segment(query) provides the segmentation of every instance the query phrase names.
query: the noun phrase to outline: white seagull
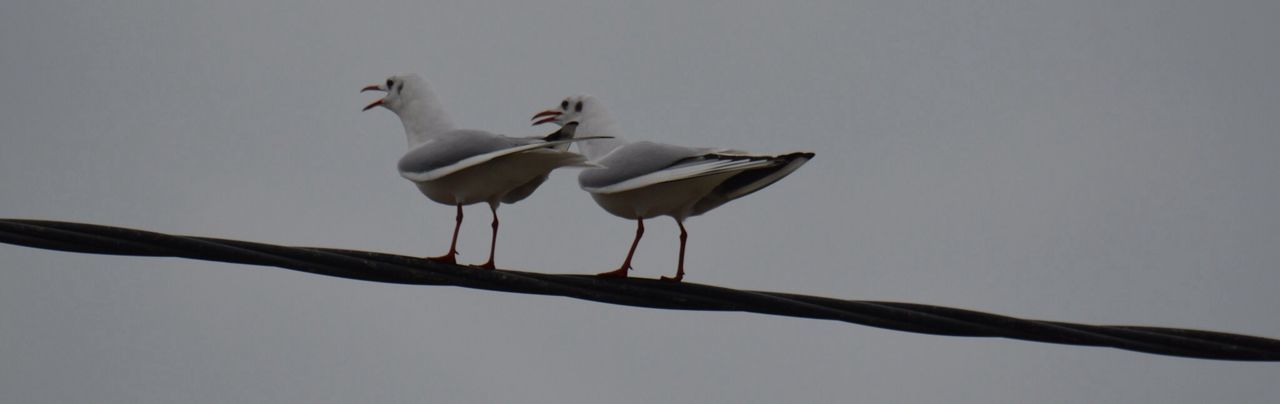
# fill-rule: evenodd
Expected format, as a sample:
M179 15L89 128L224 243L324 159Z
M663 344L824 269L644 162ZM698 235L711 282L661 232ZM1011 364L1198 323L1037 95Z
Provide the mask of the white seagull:
M636 248L644 230L643 220L659 216L670 216L676 221L681 231L678 267L674 277L661 279L680 282L684 275L684 257L687 234L682 222L687 218L702 214L728 202L755 192L787 176L813 157L815 153L797 152L778 155L751 154L727 149L695 148L641 141L629 143L622 140L616 124L600 101L588 94L567 97L556 107L533 115L534 124L555 123L564 126L578 121L577 133L606 137L578 143L579 149L599 168L588 168L579 175L580 187L590 193L597 204L613 215L637 221L636 236L620 268L598 275L609 277L626 277Z
M413 182L424 195L435 202L456 206L456 223L449 252L433 259L456 264L458 232L463 218L462 206L484 202L488 203L493 214L491 247L488 260L478 267L494 269L494 253L499 222L496 211L500 203L514 203L531 195L553 169L569 166L585 166L586 157L567 151L568 143L580 140L572 138L577 123L564 126L557 132L543 138L523 138L509 137L478 130L456 128L426 81L415 74L390 76L385 82L368 86L360 91L386 91L385 97L370 103L364 110L383 106L399 116L408 139L409 151L399 160L398 167L401 176Z

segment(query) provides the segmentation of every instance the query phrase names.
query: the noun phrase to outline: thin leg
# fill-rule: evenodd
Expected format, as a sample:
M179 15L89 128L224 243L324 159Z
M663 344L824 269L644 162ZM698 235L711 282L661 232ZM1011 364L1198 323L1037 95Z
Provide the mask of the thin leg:
M496 239L499 226L499 220L496 211L499 204L493 203L490 205L493 218L491 225L492 230L490 254L487 262L478 266L479 268L488 269L494 269L496 268L494 260L496 245Z
M627 272L631 267L631 262L633 255L644 232L643 218L637 218L637 228L635 238L629 250L628 254L621 267L615 270L598 274L598 276L605 277L616 277L623 278L627 277Z
M679 239L680 243L678 263L677 272L674 278L663 277L660 279L675 282L680 282L683 278L684 274L683 263L685 255L685 250L687 237L687 233L681 221L677 219L677 223L681 231Z
M456 256L458 253L456 249L457 241L460 228L463 218L463 210L461 204L457 204L456 207L457 211L455 228L453 233L450 250L447 254L436 257L427 257L430 259L444 262L452 264L456 264Z

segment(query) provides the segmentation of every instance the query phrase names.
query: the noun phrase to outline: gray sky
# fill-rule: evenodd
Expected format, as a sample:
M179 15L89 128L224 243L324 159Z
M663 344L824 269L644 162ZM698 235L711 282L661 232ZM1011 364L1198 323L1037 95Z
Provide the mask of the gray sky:
M538 134L527 118L572 93L590 92L609 105L629 138L774 152L812 149L818 157L781 183L689 222L688 281L846 298L921 302L1063 321L1198 328L1279 337L1280 186L1279 2L1271 1L902 1L781 4L771 2L635 3L546 1L491 4L208 2L3 2L0 14L0 216L67 220L277 243L435 255L446 249L454 212L424 199L393 167L406 146L401 127L388 111L359 112L373 97L356 91L395 72L418 72L432 82L458 124L516 135ZM1005 340L924 336L830 322L730 313L664 312L545 297L357 282L274 269L170 259L79 255L0 245L0 402L25 403L103 402L781 402L1277 402L1278 365L1206 361ZM603 212L563 171L523 203L503 208L498 265L537 271L591 273L615 268L623 257L634 225ZM677 229L669 219L652 221L637 254L635 276L654 277L674 271ZM460 240L463 262L481 263L487 251L488 213L472 206Z

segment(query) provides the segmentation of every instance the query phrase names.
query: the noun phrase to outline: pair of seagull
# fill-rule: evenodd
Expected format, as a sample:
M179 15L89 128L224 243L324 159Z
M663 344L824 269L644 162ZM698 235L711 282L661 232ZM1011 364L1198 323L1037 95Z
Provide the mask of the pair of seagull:
M513 204L531 195L553 170L563 167L586 167L579 175L580 186L608 213L637 222L635 237L621 266L598 276L626 278L635 250L644 232L644 219L670 215L681 229L678 267L674 276L661 279L679 282L684 278L684 259L687 233L682 223L688 218L705 213L732 200L751 194L785 177L815 156L810 152L797 152L778 155L751 154L727 149L686 147L649 142L625 142L610 114L596 98L585 94L565 98L558 106L533 115L534 125L553 123L562 127L547 137L510 137L473 129L457 129L427 82L415 74L391 76L382 83L367 86L362 91L384 91L386 95L363 108L383 107L395 113L402 122L410 148L397 164L401 176L413 182L425 196L436 202L457 207L456 222L449 252L433 259L456 264L458 230L463 219L462 206L487 202L493 215L491 244L488 261L478 267L493 269L498 225L497 209L501 203ZM568 151L570 143L578 144L581 154Z

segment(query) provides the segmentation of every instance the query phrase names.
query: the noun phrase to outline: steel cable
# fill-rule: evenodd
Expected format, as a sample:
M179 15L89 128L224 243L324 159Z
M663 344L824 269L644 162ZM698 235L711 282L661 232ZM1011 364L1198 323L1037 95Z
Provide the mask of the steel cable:
M1246 361L1280 361L1280 340L1210 331L1143 326L1095 325L1024 319L955 308L911 303L847 300L775 292L740 290L690 283L676 283L647 279L618 279L581 275L546 274L506 270L482 270L418 258L372 252L326 248L290 247L236 240L172 235L117 227L55 221L0 219L0 242L53 250L112 255L181 257L193 259L285 268L315 274L375 282L423 285L448 285L503 292L560 296L621 305L674 310L737 311L805 318L833 320L901 331L948 336L997 337L1058 344L1109 347L1155 354L1206 359Z

